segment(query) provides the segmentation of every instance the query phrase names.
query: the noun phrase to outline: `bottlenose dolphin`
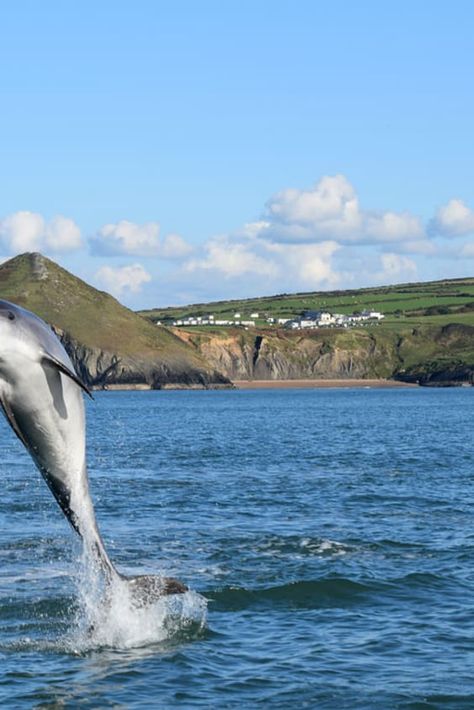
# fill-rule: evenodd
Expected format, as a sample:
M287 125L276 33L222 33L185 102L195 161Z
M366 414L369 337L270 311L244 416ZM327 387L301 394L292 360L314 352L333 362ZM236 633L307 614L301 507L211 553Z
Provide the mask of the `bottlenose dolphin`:
M126 577L118 572L107 554L97 524L89 490L86 464L84 392L90 395L88 388L77 375L67 353L50 326L33 313L8 301L0 300L0 405L7 420L15 433L26 448L74 530L79 534L103 572L108 583L119 579L127 583L134 603L141 606L162 595L186 592L187 588L178 580L148 575Z

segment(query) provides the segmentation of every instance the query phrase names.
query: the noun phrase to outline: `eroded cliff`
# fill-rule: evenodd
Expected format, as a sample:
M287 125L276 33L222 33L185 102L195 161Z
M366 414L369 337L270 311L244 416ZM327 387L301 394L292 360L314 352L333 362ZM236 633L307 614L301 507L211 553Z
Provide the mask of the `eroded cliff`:
M234 329L225 333L195 333L175 328L174 332L186 342L192 344L211 366L232 380L253 379L272 380L310 378L383 378L391 376L401 362L398 357L395 337L378 338L369 331L331 331L321 329L304 333L281 330L275 331L252 332Z

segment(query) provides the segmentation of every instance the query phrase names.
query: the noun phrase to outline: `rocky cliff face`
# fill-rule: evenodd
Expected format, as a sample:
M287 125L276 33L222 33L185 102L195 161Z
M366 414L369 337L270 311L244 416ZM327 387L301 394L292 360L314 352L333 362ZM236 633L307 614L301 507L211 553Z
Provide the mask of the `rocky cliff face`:
M387 377L391 375L398 364L396 348L393 342L380 342L368 332L309 331L305 334L283 331L254 333L237 331L220 334L195 334L176 329L176 333L183 339L194 346L213 368L232 380L253 379L272 380L310 378L356 378Z

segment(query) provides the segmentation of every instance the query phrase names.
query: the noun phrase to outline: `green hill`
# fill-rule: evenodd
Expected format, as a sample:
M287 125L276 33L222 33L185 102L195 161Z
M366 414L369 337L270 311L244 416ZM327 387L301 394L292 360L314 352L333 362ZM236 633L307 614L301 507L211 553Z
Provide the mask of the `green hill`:
M380 311L386 315L382 326L398 328L402 325L444 325L454 321L474 326L474 277L430 282L412 283L353 290L342 290L286 294L257 298L213 302L182 307L157 308L140 312L146 317L153 320L162 320L179 318L189 316L201 316L211 313L221 319L232 319L235 312L239 312L244 319L254 312L259 313L258 324L263 325L268 317L279 318L291 318L307 310L325 310L346 314L369 309Z
M54 327L61 336L77 368L89 385L120 384L145 384L155 387L171 384L206 385L223 382L223 378L209 368L203 358L193 349L166 329L158 327L123 306L111 296L90 286L41 254L29 253L14 257L0 266L0 298L12 301L36 313Z
M141 312L148 319L167 321L188 316L201 316L213 314L216 319L233 320L237 311L244 320L257 313L256 327L248 330L210 326L189 328L187 332L176 328L175 332L190 341L212 363L231 378L254 378L272 379L306 377L388 377L429 384L450 384L474 381L474 278L465 278L351 290L289 294L245 300L222 301L176 308L157 309ZM385 316L382 322L355 328L322 328L312 331L307 330L289 331L267 324L267 318L293 318L308 310L327 310L333 313L351 314L365 309L380 311Z

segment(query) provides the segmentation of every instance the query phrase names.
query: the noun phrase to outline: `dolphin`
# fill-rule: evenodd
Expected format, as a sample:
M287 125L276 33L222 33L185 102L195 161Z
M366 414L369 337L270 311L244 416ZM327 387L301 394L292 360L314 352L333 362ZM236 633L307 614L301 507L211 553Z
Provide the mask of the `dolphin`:
M143 606L163 595L184 593L188 588L176 579L149 575L130 577L120 574L109 558L99 531L89 490L86 461L84 392L92 397L87 387L78 376L66 351L50 326L33 313L17 305L0 299L0 406L9 424L29 453L70 524L79 535L104 574L107 585L117 580L127 583L134 605Z

